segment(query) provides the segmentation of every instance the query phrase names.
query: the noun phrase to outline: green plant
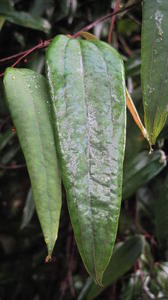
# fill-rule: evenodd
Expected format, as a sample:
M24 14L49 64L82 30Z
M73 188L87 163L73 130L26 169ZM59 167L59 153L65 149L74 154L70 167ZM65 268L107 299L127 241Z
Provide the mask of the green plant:
M149 267L158 275L153 286L152 281L143 284L142 277L139 285L131 280L123 283L122 298L127 297L128 287L132 298L142 290L146 293L159 295L159 289L162 273L158 266L154 266L148 243L141 237L137 237L125 242L120 254L120 248L112 254L118 226L121 202L121 197L125 201L136 193L136 197L140 199L138 209L140 216L143 210L142 218L150 218L149 204L152 196L145 190L147 194L146 199L141 188L155 177L157 183L155 192L161 200L160 204L154 205L154 212L157 222L151 226L156 227L157 236L161 246L167 242L167 230L163 230L167 223L167 206L165 194L167 190L167 178L165 179L163 193L161 184L156 177L166 166L166 157L164 149L160 150L159 141L167 139L163 130L167 117L167 67L166 63L168 22L166 20L168 5L166 1L147 1L143 1L142 37L142 64L141 73L145 129L126 88L123 58L114 48L99 40L93 35L82 31L72 36L59 35L51 41L39 44L38 48L49 45L46 56L46 79L35 72L25 69L18 69L8 68L5 73L4 83L7 102L26 161L30 177L35 204L48 249L47 261L50 260L58 230L61 205L61 190L60 178L62 178L66 193L70 217L79 251L85 266L89 274L101 287L97 287L90 279L79 296L79 299L94 299L107 286L114 282L132 267L138 259L138 268L147 274ZM158 140L157 150L150 154L147 144L142 138L138 140L139 133L135 127L130 135L131 120L128 121L127 144L125 151L126 125L126 104L151 149ZM134 69L126 62L126 75L133 76L139 76L139 67L133 75ZM128 266L124 255L132 242L136 246L133 251L135 257L128 251ZM128 224L129 220L121 214L121 221L119 229L122 236L122 221ZM129 20L129 30L136 30L136 26L132 27ZM121 272L117 273L117 264L121 265ZM140 224L137 231L145 234L142 229ZM158 74L158 63L163 72ZM20 56L19 61L29 52ZM166 285L164 285L164 295L166 295ZM123 167L124 151L125 155L125 162ZM135 273L138 281L139 273Z

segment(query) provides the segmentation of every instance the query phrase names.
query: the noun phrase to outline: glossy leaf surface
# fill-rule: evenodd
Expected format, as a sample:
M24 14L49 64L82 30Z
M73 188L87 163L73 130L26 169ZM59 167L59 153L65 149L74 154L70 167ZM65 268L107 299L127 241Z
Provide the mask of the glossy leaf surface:
M87 283L84 287L78 298L78 300L92 300L96 298L103 290L112 284L116 281L132 268L141 254L143 249L143 242L143 241L141 237L139 236L128 239L125 243L122 243L116 246L107 269L104 274L103 281L103 288L97 286L90 278Z
M125 95L124 68L122 60L118 53L111 47L105 43L98 41L89 41L78 39L71 39L60 35L55 38L47 50L47 75L50 87L53 106L53 118L59 155L61 163L62 176L67 195L68 205L72 224L80 253L87 270L97 283L101 284L103 274L109 262L111 256L116 234L120 209L122 181L123 162L125 143L126 104Z
M143 13L142 36L142 66L141 73L143 96L145 126L148 132L151 144L155 144L156 139L163 127L165 123L168 113L168 71L167 73L168 65L168 23L167 19L168 13L168 0L144 0L143 5Z
M160 150L157 151L155 151L151 154L150 155L148 151L145 151L141 152L134 157L130 159L125 161L124 167L123 188L123 197L124 199L129 197L135 193L138 188L146 184L147 183L158 174L163 170L167 163L166 158L166 156L164 152Z
M48 249L49 254L51 254L57 237L61 205L61 186L56 154L53 130L51 126L49 111L49 98L46 80L39 74L27 69L18 69L8 68L5 74L4 81L6 97L7 102L15 127L26 161L31 181L33 196L36 208L43 232Z

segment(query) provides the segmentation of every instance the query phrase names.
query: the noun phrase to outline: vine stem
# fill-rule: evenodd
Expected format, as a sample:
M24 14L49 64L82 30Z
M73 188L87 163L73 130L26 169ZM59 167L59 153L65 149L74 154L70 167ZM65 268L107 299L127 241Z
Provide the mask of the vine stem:
M51 40L47 40L43 41L40 41L40 43L29 49L7 57L0 59L0 64L2 64L8 61L10 61L16 58L18 58L11 66L11 67L15 67L18 64L25 58L30 54L38 49L45 48L50 44ZM141 0L137 0L139 1L129 6L123 8L119 10L117 9L112 12L113 13L108 13L108 14L98 19L92 23L86 26L79 31L70 37L75 38L76 38L80 36L80 33L84 31L86 32L88 31L100 23L107 21L110 18L117 15L118 14L123 12L128 11L132 9L136 6L141 3ZM5 72L1 73L0 72L0 77L3 77L4 73Z
M123 8L115 12L114 10L112 13L108 13L108 14L102 17L90 24L86 26L79 31L73 35L73 38L76 38L80 36L80 32L81 32L85 31L84 32L88 31L100 23L107 21L108 19L120 13L122 13L126 11L128 11L132 9L136 6L141 3L141 0L139 0L139 1L129 6Z
M118 15L113 15L111 19L110 30L109 29L108 39L108 43L111 44L112 40L112 34L115 22L116 20L116 16ZM114 10L114 12L118 12L118 11L120 4L120 0L117 0L116 3Z
M21 52L17 54L12 56L7 58L6 59L7 60L6 61L11 59L11 57L12 57L13 60L13 57L20 57L15 61L16 62L12 64L11 67L14 67L21 61L30 54L36 50L39 49L43 48L48 47L48 44L49 46L51 40L42 41L41 39L40 43L29 49L23 52ZM3 77L4 73L4 72L0 74L0 77ZM1 60L0 61L1 64L2 60L4 60L6 60L4 59L3 59Z
M13 60L14 59L20 56L24 56L27 52L29 54L31 53L37 49L45 48L46 47L50 44L51 40L52 39L44 41L41 40L40 43L29 49L15 54L8 57L7 57L0 59L0 64L5 63L7 61Z

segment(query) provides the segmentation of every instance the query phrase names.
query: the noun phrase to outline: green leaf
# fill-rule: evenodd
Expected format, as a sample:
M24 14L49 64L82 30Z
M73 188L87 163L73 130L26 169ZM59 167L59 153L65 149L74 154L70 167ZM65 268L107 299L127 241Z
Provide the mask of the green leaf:
M27 195L26 202L24 207L22 221L20 229L22 230L23 229L28 225L31 220L34 213L35 208L34 206L34 202L32 193L32 189L30 188Z
M48 248L49 256L52 252L57 235L59 223L61 204L61 186L57 160L55 146L53 131L51 125L49 113L50 106L49 105L50 98L49 98L47 85L44 77L28 69L18 69L8 68L5 73L4 82L7 103L17 132L18 136L26 161L31 181L33 196L45 239Z
M79 39L70 39L65 36L60 35L55 38L47 50L47 75L50 86L53 106L53 118L57 143L57 147L61 163L62 177L66 191L69 210L72 223L78 247L85 266L90 275L94 278L97 283L101 284L103 274L109 262L112 252L116 236L121 200L122 177L125 140L126 106L124 74L123 61L117 52L107 44L100 41L88 41Z
M5 22L5 17L1 16L0 17L0 32Z
M167 163L166 158L166 156L164 152L160 150L159 150L157 151L156 151L151 154L150 155L148 151L139 152L136 156L125 161L124 167L123 188L123 197L124 199L129 197L135 193L138 188L146 184L147 183L158 174L163 170Z
M90 278L87 282L80 294L78 298L78 300L92 300L96 298L103 290L115 282L127 272L131 269L136 262L138 258L141 254L143 249L143 240L140 236L136 236L129 239L124 243L121 243L115 247L114 251L107 269L104 274L103 281L103 288L97 286Z
M42 18L37 16L33 16L33 15L26 12L18 11L14 10L12 6L10 6L8 2L3 0L1 0L0 5L0 15L4 17L5 17L5 19L12 23L26 27L33 29L40 30L40 31L49 32L49 31L51 27L50 23L46 20Z
M52 7L53 3L53 0L34 0L32 4L31 11L30 9L31 14L38 16L42 16L46 11L47 9Z
M143 7L142 41L142 63L141 76L142 82L143 100L144 110L145 126L148 132L151 144L155 144L156 139L163 127L165 123L168 113L168 74L167 70L168 66L168 23L167 19L168 13L168 1L144 0Z

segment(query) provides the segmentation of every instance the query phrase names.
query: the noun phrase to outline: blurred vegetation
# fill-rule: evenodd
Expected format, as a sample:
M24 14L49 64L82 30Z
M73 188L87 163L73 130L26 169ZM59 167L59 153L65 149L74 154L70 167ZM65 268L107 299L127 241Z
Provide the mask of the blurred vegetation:
M115 251L105 276L105 282L103 291L87 278L87 274L82 264L75 242L69 218L65 200L65 195L63 191L63 206L58 240L55 247L53 263L48 264L44 263L46 251L39 223L34 208L29 179L23 155L18 142L16 133L4 101L2 79L0 85L0 265L0 299L5 300L44 300L99 299L119 299L124 300L145 299L168 299L168 198L168 182L166 162L166 156L168 151L167 132L167 124L162 132L155 147L157 151L148 158L147 153L149 149L140 132L134 123L130 114L127 114L127 141L125 162L123 198L120 220ZM0 59L30 48L43 40L47 40L60 33L65 34L73 34L89 23L112 11L116 1L86 0L28 0L0 0ZM128 89L140 114L142 113L140 78L141 5L136 5L131 11L118 14L114 28L112 45L123 55ZM44 60L45 50L41 49L33 53L19 65L44 73ZM110 22L105 22L97 25L91 32L101 39L107 41ZM133 0L122 0L120 7L133 4ZM0 65L1 72L13 62Z

